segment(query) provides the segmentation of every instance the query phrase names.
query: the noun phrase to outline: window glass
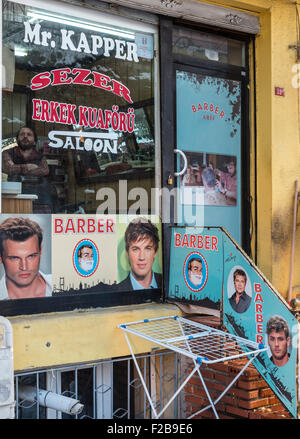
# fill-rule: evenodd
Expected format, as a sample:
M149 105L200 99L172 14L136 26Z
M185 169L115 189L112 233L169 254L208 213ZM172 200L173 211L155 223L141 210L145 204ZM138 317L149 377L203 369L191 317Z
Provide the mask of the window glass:
M183 28L174 28L173 35L173 53L175 54L188 56L193 58L214 61L239 66L245 66L245 44L241 41L231 39L209 33L205 33L194 30Z
M128 180L128 189L135 187L144 187L149 193L149 210L151 187L155 186L154 65L153 35L127 28L109 25L98 20L94 22L78 17L72 17L10 2L3 1L3 10L2 157L2 190L4 194L2 211L6 213L6 200L8 194L21 192L33 198L33 213L96 213L100 203L97 199L97 191L102 188L113 188L118 203L119 180ZM23 127L31 127L38 137L31 139Z
M88 368L80 370L74 370L62 372L61 377L61 394L79 401L84 406L82 415L80 412L79 417L88 418L93 418L93 368ZM72 414L62 413L62 419L74 419L74 415Z

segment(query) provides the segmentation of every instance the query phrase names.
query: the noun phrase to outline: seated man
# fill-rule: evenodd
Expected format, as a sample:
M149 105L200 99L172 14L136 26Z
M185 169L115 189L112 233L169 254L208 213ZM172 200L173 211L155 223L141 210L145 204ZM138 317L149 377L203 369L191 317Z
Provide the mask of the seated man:
M216 183L214 171L211 167L206 167L202 172L202 178L204 189L204 205L226 205L226 200L225 195L216 190Z
M221 179L216 181L217 186L221 193L224 194L227 200L229 205L236 205L237 195L237 179L236 166L236 162L235 158L229 158L225 164L228 172L224 172L217 169L215 170L215 174Z
M2 172L8 175L8 181L22 181L22 194L33 194L38 196L38 200L34 201L34 207L33 211L36 213L40 212L51 213L52 200L49 191L48 181L44 178L50 173L46 159L36 148L38 139L36 133L30 127L24 127L19 130L16 137L18 146L4 151L2 157ZM48 206L48 208L40 208L41 205Z

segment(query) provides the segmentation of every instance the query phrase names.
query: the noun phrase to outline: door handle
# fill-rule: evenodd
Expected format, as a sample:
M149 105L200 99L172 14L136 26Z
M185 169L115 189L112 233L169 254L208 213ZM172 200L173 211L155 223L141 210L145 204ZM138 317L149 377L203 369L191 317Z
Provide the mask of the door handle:
M174 152L180 154L184 161L184 165L182 170L180 172L176 172L173 174L177 177L182 175L186 172L187 166L187 160L186 156L183 151L182 151L178 149L174 149Z

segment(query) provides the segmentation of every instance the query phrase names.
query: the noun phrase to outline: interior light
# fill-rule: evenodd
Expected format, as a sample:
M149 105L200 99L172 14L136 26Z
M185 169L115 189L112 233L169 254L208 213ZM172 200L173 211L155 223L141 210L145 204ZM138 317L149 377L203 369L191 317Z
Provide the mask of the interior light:
M26 49L20 47L16 47L15 46L14 51L15 56L20 56L18 57L27 56L28 54L28 53Z
M31 22L38 19L60 23L65 25L69 25L75 27L86 29L121 37L134 40L135 38L135 33L124 30L117 30L116 28L99 25L94 25L90 23L75 19L76 18L67 18L55 15L50 14L46 12L27 11L27 16L31 17L29 21Z

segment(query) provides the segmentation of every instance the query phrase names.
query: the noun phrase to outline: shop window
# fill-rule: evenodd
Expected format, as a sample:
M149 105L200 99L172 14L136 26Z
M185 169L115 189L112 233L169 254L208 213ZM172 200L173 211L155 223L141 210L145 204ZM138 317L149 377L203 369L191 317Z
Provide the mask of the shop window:
M160 300L162 281L161 225L157 214L159 202L154 203L152 190L158 186L159 170L158 137L156 96L158 88L155 43L157 29L154 25L74 6L70 8L64 4L56 11L52 5L46 10L30 6L30 0L24 0L25 4L2 0L3 37L2 80L2 204L0 225L1 231L0 298L5 314L31 313L73 309L77 307L108 306ZM137 248L149 255L146 263L139 264L136 254ZM34 299L24 307L20 300L9 299Z
M225 37L186 28L178 27L174 27L173 34L173 53L177 55L189 56L197 60L202 60L211 61L243 67L245 66L245 42Z
M153 34L105 23L100 20L93 21L3 1L3 22L2 169L3 191L12 192L14 187L10 182L21 183L15 190L33 196L33 213L96 213L98 208L97 193L100 188L112 188L116 194L116 214L119 206L119 180L128 180L128 191L133 187L144 187L149 194L149 211L151 204L151 188L155 186L155 123L154 110L155 82L154 39ZM19 129L29 125L37 133L37 139L33 154L23 153L29 146L17 139ZM1 211L6 212L4 204Z

